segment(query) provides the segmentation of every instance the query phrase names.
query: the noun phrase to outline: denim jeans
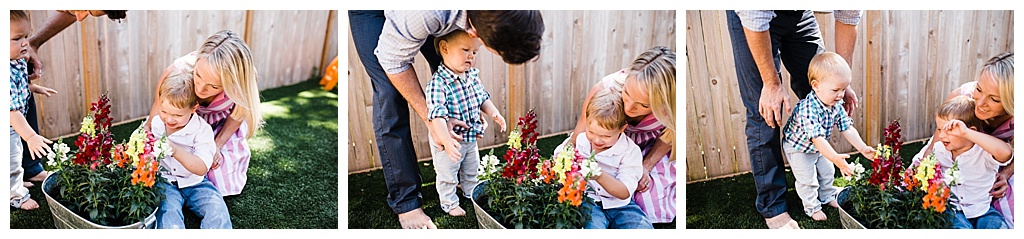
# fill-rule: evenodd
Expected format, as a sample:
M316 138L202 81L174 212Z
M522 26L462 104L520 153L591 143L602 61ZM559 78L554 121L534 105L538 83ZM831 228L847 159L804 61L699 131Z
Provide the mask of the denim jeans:
M963 212L959 210L949 210L952 217L953 225L954 229L1003 229L1007 228L1002 215L993 208L989 206L989 210L981 216L974 218L967 218Z
M591 217L585 225L585 229L654 229L652 224L639 206L633 200L625 206L609 209L603 209L599 202L584 203L585 207L589 207Z
M421 207L423 203L420 187L422 180L411 135L408 103L390 81L374 53L384 26L385 19L384 11L352 10L348 12L353 42L360 60L369 76L373 89L373 120L375 136L388 193L388 204L396 214L408 212ZM440 58L433 50L433 38L429 37L424 41L429 42L420 49L434 71L440 63Z
M755 205L759 213L766 218L774 217L785 212L787 208L784 196L786 189L786 182L780 135L781 125L775 128L769 127L758 112L760 95L763 85L760 73L749 48L741 22L735 11L727 11L727 18L741 98L746 110L746 123L745 132L757 194ZM812 57L819 52L824 51L823 42L813 15L810 11L776 11L778 16L771 21L769 30L772 44L772 52L777 74L781 77L780 62L784 64L791 75L791 87L798 97L805 97L811 90L807 77L807 67Z
M42 158L36 159L29 153L24 153L21 162L21 168L24 170L23 175L23 179L26 180L37 175L43 171L42 162ZM24 117L34 132L39 132L38 122L36 108L35 97L33 96L28 99L26 107L27 107L27 113ZM18 139L23 145L23 152L28 152L28 143L22 139ZM32 83L30 79L28 83Z
M793 146L788 143L784 143L783 147L788 159L795 181L794 185L798 195L800 197L805 214L811 216L816 212L822 210L822 205L827 204L836 199L835 195L837 191L833 185L835 174L835 165L824 157L819 153L805 153L797 151Z
M176 184L168 183L158 183L157 186L162 189L165 195L165 199L161 203L156 215L157 227L161 229L185 229L183 211L184 207L187 207L198 216L202 218L200 228L205 229L231 229L232 225L229 212L225 202L219 192L208 179L204 179L201 183L180 189Z
M465 141L461 142L458 150L463 157L453 162L446 152L434 146L432 138L430 144L434 169L436 173L436 187L439 197L441 209L447 213L459 205L459 198L456 193L456 186L461 184L464 197L470 198L474 188L479 184L478 175L478 170L480 162L480 157L477 142L471 142Z

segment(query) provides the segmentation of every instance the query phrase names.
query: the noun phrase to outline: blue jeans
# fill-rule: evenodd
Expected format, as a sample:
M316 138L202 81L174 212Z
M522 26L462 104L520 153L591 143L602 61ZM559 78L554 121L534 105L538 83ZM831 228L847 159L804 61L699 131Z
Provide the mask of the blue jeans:
M21 162L21 166L24 170L23 179L26 180L37 175L43 171L42 162L42 158L37 159L32 156L31 153L24 153L23 158ZM27 107L27 113L24 117L34 132L39 132L35 98L37 98L33 96L28 99L26 107ZM29 152L29 147L26 141L19 139L22 143L23 147L23 152ZM28 83L32 83L30 79Z
M603 209L599 203L590 202L583 204L589 208L591 217L587 222L584 228L587 229L654 229L652 224L642 210L634 201L630 201L630 203L624 206L610 209Z
M953 228L958 229L1003 229L1007 228L1004 222L1002 215L993 208L989 206L989 210L981 216L974 218L967 218L963 212L959 210L947 210L953 213L948 213L952 218L953 224Z
M164 229L185 229L183 211L186 206L198 216L202 218L200 228L205 229L231 229L232 225L227 207L220 193L209 180L204 179L201 183L184 188L178 188L177 184L165 183L158 183L157 186L161 188L165 195L165 199L161 203L156 215L157 228Z
M784 196L786 189L786 182L780 135L781 125L775 128L769 127L758 112L760 95L763 85L760 73L751 53L739 18L735 11L727 11L727 19L742 102L746 108L746 128L747 142L757 194L755 205L759 213L767 219L786 212L787 207ZM772 52L777 74L781 77L781 61L791 75L791 87L798 97L805 97L811 90L807 77L807 67L812 57L819 52L824 51L823 42L812 12L808 11L776 11L777 17L770 22L770 33L772 44Z
M411 135L408 103L390 81L374 53L383 29L385 18L383 11L352 10L348 12L353 40L359 58L371 80L374 92L373 99L373 120L375 136L388 193L388 204L397 215L420 208L423 203L420 187L422 180ZM440 63L440 56L434 53L433 38L428 37L420 50L434 71Z

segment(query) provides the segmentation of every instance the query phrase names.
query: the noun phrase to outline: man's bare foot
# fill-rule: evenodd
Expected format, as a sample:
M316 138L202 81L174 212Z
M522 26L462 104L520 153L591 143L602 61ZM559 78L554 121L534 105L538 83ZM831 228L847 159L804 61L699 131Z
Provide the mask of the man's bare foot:
M436 229L436 224L435 226L429 216L424 213L421 208L417 208L417 209L404 213L398 215L400 223L403 229Z
M38 208L39 208L39 204L37 202L30 198L29 198L21 204L20 209L25 210L34 210ZM13 197L12 200L14 200Z
M48 177L49 173L48 171L43 171L28 179L27 181L37 182L41 182L43 181Z
M834 200L830 202L829 201L828 205L831 206L835 208L839 208L839 206L836 200Z
M798 223L789 216L788 213L783 213L771 218L765 218L767 225L769 229L799 229Z
M449 215L454 216L465 216L466 214L465 210L459 206L454 207L456 208L451 209L448 213Z
M816 211L812 216L813 219L818 221L822 221L827 220L827 216L822 212L824 211Z

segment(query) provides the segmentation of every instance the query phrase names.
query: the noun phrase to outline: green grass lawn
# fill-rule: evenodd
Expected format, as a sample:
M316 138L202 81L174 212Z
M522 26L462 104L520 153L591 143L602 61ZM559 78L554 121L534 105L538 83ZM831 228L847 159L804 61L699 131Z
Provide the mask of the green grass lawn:
M756 191L752 174L748 173L737 176L694 183L686 185L686 229L763 229L767 227L763 218L755 208ZM794 187L794 179L791 171L787 168L787 190L785 197L788 208L787 212L798 222L801 228L810 229L835 229L842 228L838 209L827 206L822 208L829 220L824 221L815 221L804 213L798 196ZM918 153L923 146L923 142L904 145L900 150L900 154L904 160L904 165L908 165L914 154ZM870 161L858 154L851 157L858 158L860 163L866 167L870 167ZM836 169L836 176L841 176L840 172Z
M232 223L235 228L309 228L338 229L338 120L338 101L337 90L327 92L319 89L317 78L294 85L261 91L262 103L260 107L266 124L264 128L248 141L252 152L249 168L247 185L240 195L224 197L231 214ZM31 211L11 209L10 218L10 228L54 228L54 223L44 196L40 190L41 184L29 189L33 199L42 204L39 209ZM112 132L118 142L126 139L141 122L140 120L113 127ZM186 224L187 228L198 228L200 219L186 210ZM66 143L73 143L73 139L66 139ZM117 100L115 96L111 96L112 100Z
M401 228L397 217L386 203L387 191L381 169L363 173L350 174L348 180L348 207L349 223L348 228L355 229L396 229ZM432 162L426 161L419 163L422 180L421 191L424 202L423 210L431 218L438 228L474 229L478 227L471 200L460 196L460 206L467 211L467 215L462 217L450 216L440 208L438 196L434 182L436 175L433 169ZM568 135L560 134L538 140L538 148L542 155L549 155ZM676 223L654 224L657 229L676 229ZM500 157L508 149L507 145L493 149L494 154ZM480 150L481 157L487 154L492 150Z

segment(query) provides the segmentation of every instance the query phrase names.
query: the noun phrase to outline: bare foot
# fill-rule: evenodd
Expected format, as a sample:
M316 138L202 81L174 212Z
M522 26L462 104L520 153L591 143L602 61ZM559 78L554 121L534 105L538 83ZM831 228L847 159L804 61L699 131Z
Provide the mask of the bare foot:
M27 181L25 181L24 183L23 181L23 186L27 188L30 188L35 186L35 184Z
M818 221L822 221L827 220L827 216L821 211L816 211L812 216L813 219Z
M424 213L421 208L417 208L417 209L404 213L398 215L400 223L403 229L436 229L436 225L434 225L429 216Z
M37 182L41 182L43 181L48 177L49 173L48 171L43 171L28 179L27 181Z
M769 229L799 229L798 223L790 217L788 213L783 213L771 218L765 218L767 225Z
M22 203L20 209L25 210L34 210L38 208L39 208L39 204L35 201L32 199L30 198L28 199Z
M837 201L834 200L830 202L829 201L828 205L833 207L835 208L839 208L839 206L837 202Z
M448 213L449 215L454 216L465 216L466 214L465 210L460 207L461 206L456 206L456 208L451 209Z

